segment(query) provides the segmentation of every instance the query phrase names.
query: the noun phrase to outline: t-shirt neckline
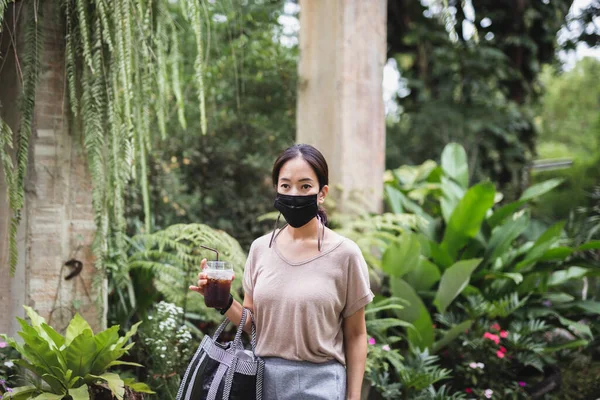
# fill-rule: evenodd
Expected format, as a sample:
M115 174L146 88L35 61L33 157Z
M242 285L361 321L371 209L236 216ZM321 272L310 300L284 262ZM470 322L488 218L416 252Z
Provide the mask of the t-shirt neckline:
M292 266L297 266L309 263L330 253L339 247L343 242L345 238L340 235L341 239L336 243L329 249L322 251L318 254L308 259L297 262L291 262L282 254L280 252L277 245L277 239L279 235L287 226L287 225L281 229L277 232L275 234L273 241L273 248L275 252L279 257L283 261L288 264Z

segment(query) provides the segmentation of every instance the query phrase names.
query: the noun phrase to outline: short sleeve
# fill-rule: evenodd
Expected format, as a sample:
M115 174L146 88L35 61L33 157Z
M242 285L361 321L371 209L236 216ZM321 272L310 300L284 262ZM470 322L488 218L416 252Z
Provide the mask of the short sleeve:
M345 307L342 311L342 317L348 318L372 301L374 296L370 288L369 275L367 264L358 246L354 245L354 249L348 260L347 273L347 287Z
M243 285L244 293L248 295L252 296L253 291L254 287L254 242L250 249L246 262L244 269Z

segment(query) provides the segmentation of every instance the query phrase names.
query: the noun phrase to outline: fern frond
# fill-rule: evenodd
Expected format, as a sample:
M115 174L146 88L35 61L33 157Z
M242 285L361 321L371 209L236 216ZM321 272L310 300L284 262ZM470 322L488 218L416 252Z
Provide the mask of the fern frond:
M94 72L92 61L90 35L90 26L88 22L88 9L90 8L90 4L88 0L75 0L78 15L79 29L81 33L82 46L84 59L89 68Z
M190 1L188 4L188 8L191 22L195 34L197 47L197 53L194 66L195 68L195 76L197 87L198 98L200 103L200 107L201 131L204 136L207 132L207 126L206 113L204 89L203 43L202 26L202 20L200 7L197 1Z
M175 29L171 29L171 42L170 65L172 76L172 82L173 90L177 103L178 117L180 125L183 129L186 129L187 125L185 117L184 100L181 85L179 72L181 56L179 49L179 38L177 37L177 33Z

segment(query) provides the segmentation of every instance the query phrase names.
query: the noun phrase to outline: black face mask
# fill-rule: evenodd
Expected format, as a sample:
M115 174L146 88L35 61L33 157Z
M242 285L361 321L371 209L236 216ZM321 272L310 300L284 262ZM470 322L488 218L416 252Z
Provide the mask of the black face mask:
M274 206L284 217L289 225L295 228L301 227L305 225L315 217L317 216L318 211L317 194L304 196L295 196L291 195L277 194L275 201Z

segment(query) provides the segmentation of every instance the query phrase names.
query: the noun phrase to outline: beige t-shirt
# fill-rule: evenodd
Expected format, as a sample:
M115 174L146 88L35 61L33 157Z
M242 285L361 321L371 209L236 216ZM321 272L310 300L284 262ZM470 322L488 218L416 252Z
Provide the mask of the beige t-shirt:
M372 301L373 297L370 287L367 265L358 246L349 239L341 237L339 242L330 244L318 255L302 262L288 262L278 250L276 240L269 249L270 233L255 240L251 247L244 273L243 286L246 294L252 295L257 333L257 355L264 357L272 356L292 360L320 363L335 359L345 365L342 321Z

